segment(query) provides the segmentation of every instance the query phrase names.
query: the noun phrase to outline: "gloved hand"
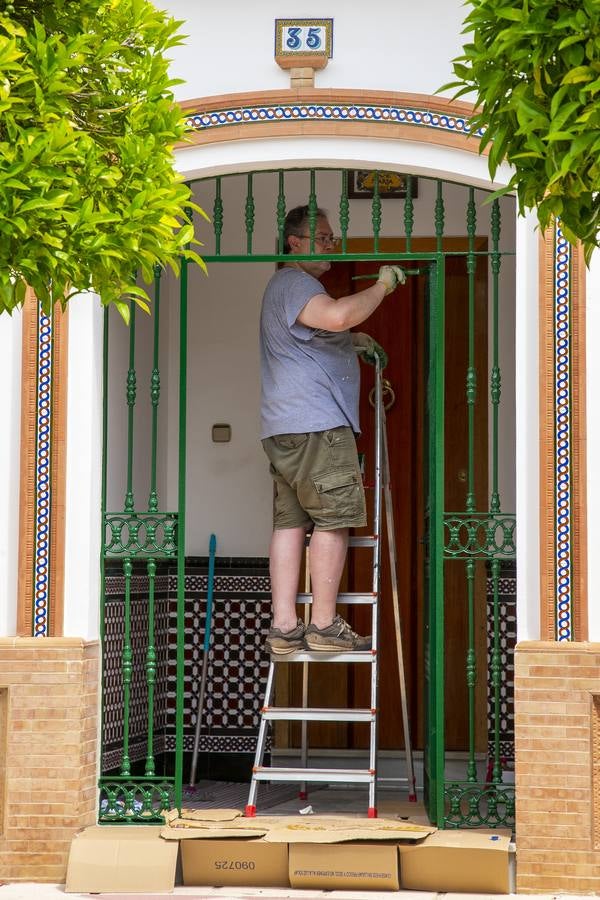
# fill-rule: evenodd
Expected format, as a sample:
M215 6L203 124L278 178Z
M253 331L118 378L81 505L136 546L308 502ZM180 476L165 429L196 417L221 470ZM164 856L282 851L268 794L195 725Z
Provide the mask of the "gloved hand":
M406 275L404 271L401 267L394 265L385 265L380 267L377 281L383 284L386 287L385 296L394 291L398 284L404 284L406 280Z
M376 365L376 360L379 359L381 371L388 364L388 358L384 349L371 337L365 333L357 332L352 332L351 335L353 345L356 352L364 361L372 365Z

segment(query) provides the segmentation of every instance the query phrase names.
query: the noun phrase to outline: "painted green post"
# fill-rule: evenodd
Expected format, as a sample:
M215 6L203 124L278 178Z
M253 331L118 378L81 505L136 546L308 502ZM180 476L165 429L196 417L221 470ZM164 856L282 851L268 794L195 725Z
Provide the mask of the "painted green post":
M339 211L340 215L341 240L342 244L341 248L344 255L347 250L347 238L349 223L349 210L348 187L348 170L342 170L341 177L341 191Z
M101 694L100 735L104 736L106 684L106 675L104 657L106 630L106 532L105 518L107 509L107 481L108 447L108 368L109 342L109 312L106 306L103 313L103 386L102 409L102 464L101 487L101 544L100 567L101 588L100 607L100 625L99 630L101 654Z
M124 508L125 512L132 512L134 508L133 483L133 460L134 438L134 415L136 399L135 341L136 304L132 300L130 304L129 347L129 365L127 376L126 398L128 409L127 468L127 484Z
M155 589L156 563L155 559L151 558L146 561L149 581L148 622L148 643L146 655L146 678L148 697L147 722L147 752L145 768L146 776L151 777L155 775L154 747L153 743L154 737L154 696L156 677L155 619Z
M221 176L217 176L215 180L215 198L213 208L213 223L215 238L215 253L218 257L221 252L221 241L223 226L223 204L221 192Z
M491 380L492 428L492 488L490 508L492 513L498 513L501 509L498 481L499 408L501 393L501 373L499 365L499 275L501 263L501 255L499 251L499 245L501 221L499 201L497 199L493 201L491 213L491 229L492 243L491 266L492 273L493 333L492 337L493 353Z
M283 255L284 251L285 236L284 233L285 229L286 205L284 179L284 170L279 170L278 187L277 214L278 240L278 252Z
M160 300L160 291L162 270L160 265L154 265L154 272L153 356L153 366L150 384L150 393L152 409L150 491L148 503L148 511L153 512L158 511L158 499L156 486L157 470L158 411L160 395L159 348Z
M441 828L444 824L444 655L444 426L444 383L445 335L444 256L438 253L435 265L431 267L429 339L428 424L429 534L428 656L429 670L427 701L429 728L428 740L429 788L429 816Z
M406 252L410 253L412 245L412 235L414 224L413 182L412 175L406 175L406 189L407 187L404 209L404 222L406 241Z
M310 255L314 254L315 250L315 236L317 221L317 210L318 208L316 192L316 182L315 169L310 169L310 187L308 209L309 226L310 246Z
M502 772L500 752L500 727L501 705L501 667L500 634L499 589L500 561L495 557L491 563L491 568L493 591L493 644L491 664L491 679L493 694L494 726L494 757L492 775L495 784L502 782Z
M252 255L253 234L255 218L255 204L253 194L253 174L249 173L247 177L247 191L245 207L245 224L247 240L247 254Z
M468 366L466 380L466 398L468 409L468 455L466 512L474 512L476 508L474 474L475 411L475 407L477 395L477 376L475 366L475 281L476 261L475 252L476 210L474 199L474 189L470 187L467 208L467 221L468 251L466 260L468 279Z
M123 560L123 567L125 584L124 611L124 628L122 658L123 702L123 749L121 765L121 776L131 776L131 769L129 753L129 734L131 686L133 663L133 655L131 641L131 591L132 559L128 557Z
M474 606L475 592L474 588L475 570L475 562L472 558L465 562L467 583L467 612L468 644L466 666L466 676L468 696L468 729L469 739L467 771L467 781L476 783L477 777L475 754L475 691L477 679L477 668L475 648L475 611Z
M443 193L443 182L438 179L437 183L436 198L434 210L434 217L436 241L436 252L441 253L443 249L443 241L445 218L445 211Z
M182 256L180 274L179 368L179 435L178 458L178 517L177 540L177 627L178 635L183 636L185 631L185 567L186 483L187 411L187 316L188 290L188 261ZM177 659L175 777L175 805L180 811L182 806L183 778L184 679L185 656L184 640L180 639L177 643ZM187 212L191 222L193 211L189 208ZM249 190L251 193L251 176L249 176Z
M375 170L373 178L373 192L371 213L373 237L373 248L375 253L379 253L379 238L381 226L382 210L379 186L379 172Z

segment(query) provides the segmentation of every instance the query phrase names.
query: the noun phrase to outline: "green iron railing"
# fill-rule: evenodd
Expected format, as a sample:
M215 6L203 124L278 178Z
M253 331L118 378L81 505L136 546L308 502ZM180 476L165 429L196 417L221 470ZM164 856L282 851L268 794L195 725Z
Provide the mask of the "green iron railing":
M427 461L428 474L425 639L425 706L426 710L425 789L429 816L441 827L512 824L514 820L514 788L503 782L501 751L501 722L500 581L503 561L516 559L514 514L502 512L499 488L499 417L501 382L499 347L501 260L515 251L501 248L500 205L497 199L490 204L490 248L476 250L477 208L474 188L466 188L466 250L447 250L444 181L434 180L431 227L436 249L415 251L415 180L408 174L402 212L383 199L379 173L374 173L370 212L372 250L350 253L352 205L348 187L348 172L313 168L306 170L272 170L200 180L201 191L212 185L213 197L198 199L208 209L212 203L212 246L203 257L207 263L282 262L289 258L284 252L284 226L288 204L285 178L305 175L309 214L310 253L295 259L312 259L316 247L318 177L337 179L341 251L318 256L333 261L395 261L418 264L413 274L421 273L426 281ZM125 496L122 511L107 511L108 392L105 388L103 440L104 458L102 489L103 542L101 563L104 586L107 562L122 565L124 587L121 665L123 708L122 751L118 774L106 774L100 780L100 821L159 821L166 809L181 806L183 777L184 670L187 333L188 262L182 260L179 282L179 352L178 511L161 512L157 485L158 419L161 383L159 367L162 271L154 270L152 365L150 383L150 479L147 510L136 509L134 494L134 450L137 395L135 305L131 311L128 369L126 379L127 436ZM445 265L450 257L463 257L467 268L468 350L464 400L467 410L465 509L453 512L445 511L444 403L446 355L445 340ZM444 573L447 565L464 566L466 650L464 667L467 702L468 740L464 780L446 779L444 676ZM175 718L175 760L172 776L158 776L154 750L156 737L157 649L155 588L158 568L167 560L177 563L177 684ZM477 403L488 402L478 389L478 379L487 380L475 365L475 273L481 259L490 262L491 341L490 412L490 502L476 495L475 452ZM476 642L477 566L489 565L492 595L491 703L494 741L490 780L481 779L476 749L476 721L479 683L488 668L478 656ZM147 578L147 628L144 669L147 700L147 740L143 770L131 762L129 739L133 660L131 625L132 607L132 578L141 565ZM272 218L275 252L257 248L257 200L261 199L258 177L274 176ZM403 250L381 249L385 222L393 207L395 229L403 225ZM242 225L243 249L231 253L226 227L232 216ZM226 190L229 178L238 178L246 188L237 194L240 206L231 212L231 193ZM104 384L109 383L108 313L104 338ZM106 639L103 596L102 641Z
M100 822L163 822L163 812L181 803L181 770L171 777L157 775L155 757L156 682L157 670L155 589L158 564L166 560L184 560L181 509L181 495L185 496L185 466L179 468L180 498L178 512L160 512L157 485L158 415L160 396L160 377L159 364L161 271L158 266L154 272L153 354L149 396L151 406L150 479L147 511L135 510L134 485L135 410L137 401L136 342L136 305L131 303L129 334L129 357L126 381L127 431L126 488L122 512L107 511L107 470L109 417L108 402L109 348L109 315L105 310L103 356L104 395L103 418L102 534L101 572L102 578L101 617L101 639L104 647L106 639L106 608L105 579L107 562L121 561L124 581L123 624L121 659L122 691L122 747L118 772L100 777ZM134 658L132 639L132 584L134 566L144 565L148 582L147 613L147 640L145 654L146 724L147 740L143 771L133 769L130 754L130 736ZM180 326L183 345L186 338L186 296L180 310ZM182 367L183 394L181 401L185 412L185 368ZM179 437L185 449L185 416ZM177 605L183 609L183 589ZM103 688L107 684L103 665ZM178 672L184 671L181 661Z

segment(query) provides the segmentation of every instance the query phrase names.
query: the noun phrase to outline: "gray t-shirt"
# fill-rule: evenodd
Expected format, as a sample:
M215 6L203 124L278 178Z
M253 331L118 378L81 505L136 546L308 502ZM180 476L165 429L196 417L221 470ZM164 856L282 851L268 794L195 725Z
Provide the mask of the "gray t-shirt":
M284 266L273 275L266 288L262 305L260 329L261 371L261 439L279 434L321 431L342 425L351 427L359 433L359 398L360 376L359 367L349 331L333 332L309 328L297 322L298 315L312 297L326 291L318 280L300 269Z

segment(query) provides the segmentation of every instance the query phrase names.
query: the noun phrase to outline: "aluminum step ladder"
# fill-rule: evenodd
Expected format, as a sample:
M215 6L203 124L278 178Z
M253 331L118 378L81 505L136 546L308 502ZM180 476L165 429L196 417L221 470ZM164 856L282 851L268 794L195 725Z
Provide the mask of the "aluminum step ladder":
M279 658L272 654L268 673L248 800L245 811L247 817L255 816L259 782L299 782L301 799L306 798L306 783L352 783L368 785L368 818L377 818L377 783L390 781L409 784L409 800L416 801L416 792L404 673L396 564L395 539L382 374L377 362L374 393L375 421L375 473L373 499L373 535L349 537L349 548L364 548L372 551L372 592L338 593L338 603L370 605L372 613L372 649L368 651L347 651L334 653L318 651L296 651ZM383 498L385 502L398 667L407 767L407 777L381 779L377 776L378 633L381 568L381 512ZM363 722L369 724L369 768L308 768L307 763L307 723L316 722ZM308 688L308 667L311 662L363 664L371 666L370 689L370 707L366 709L309 708L307 704ZM296 768L262 765L269 723L275 721L302 722L301 766ZM271 707L275 677L275 667L278 662L303 664L302 708ZM304 605L306 622L313 595L308 591L298 594L297 603Z

